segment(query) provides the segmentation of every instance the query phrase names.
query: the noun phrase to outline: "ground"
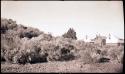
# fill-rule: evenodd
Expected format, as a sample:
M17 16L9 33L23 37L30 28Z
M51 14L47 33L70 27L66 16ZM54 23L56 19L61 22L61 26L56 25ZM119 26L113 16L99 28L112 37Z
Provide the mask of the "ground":
M66 73L64 72L69 73L75 73L73 72L82 73L114 73L121 72L122 70L123 65L120 63L114 63L110 62L104 63L98 63L88 64L84 64L83 62L76 60L72 60L74 61L62 62L57 61L59 62L49 62L45 63L29 64L21 65L17 64L13 64L5 63L1 64L1 72L4 72L2 73L7 72L41 72L39 73L44 72L45 74L45 72L49 73L54 72L55 74L55 72L59 73L57 72Z

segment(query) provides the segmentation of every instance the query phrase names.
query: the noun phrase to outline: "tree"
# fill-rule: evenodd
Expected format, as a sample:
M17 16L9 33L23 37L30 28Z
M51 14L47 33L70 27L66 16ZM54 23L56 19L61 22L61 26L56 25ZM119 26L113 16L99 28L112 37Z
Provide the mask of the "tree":
M70 28L67 33L66 33L62 35L64 38L68 38L77 39L76 34L76 33L73 28Z

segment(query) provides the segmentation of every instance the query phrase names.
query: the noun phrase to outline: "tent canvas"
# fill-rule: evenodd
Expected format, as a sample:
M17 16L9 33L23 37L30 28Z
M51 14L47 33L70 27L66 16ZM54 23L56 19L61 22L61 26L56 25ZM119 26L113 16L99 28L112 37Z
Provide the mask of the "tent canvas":
M118 42L118 38L114 37L116 36L111 35L109 40L109 38L106 39L106 43L117 43Z

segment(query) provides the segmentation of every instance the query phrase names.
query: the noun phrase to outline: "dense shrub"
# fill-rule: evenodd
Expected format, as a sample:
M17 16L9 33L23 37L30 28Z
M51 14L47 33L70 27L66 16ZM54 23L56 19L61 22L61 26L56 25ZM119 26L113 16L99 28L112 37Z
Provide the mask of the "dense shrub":
M63 35L61 35L65 38L68 38L77 39L76 35L76 31L75 33L74 29L70 28L67 33L66 33Z
M26 38L21 39L21 46L19 51L18 49L19 52L15 55L13 59L14 63L23 63L24 64L30 62L29 58L29 54L35 52L34 45L35 47L35 43L33 46L33 42L29 40L29 39L25 37ZM32 52L31 53L31 51L32 51ZM36 52L36 54L37 54L37 53Z
M24 38L25 37L30 38L39 36L41 34L39 30L38 29L28 28L27 29L23 28L23 32L21 29L20 34L20 38Z
M5 61L7 62L24 64L29 63L47 62L50 61L67 61L77 59L82 59L80 60L84 63L101 63L105 62L114 61L116 60L119 63L123 63L124 48L123 46L115 47L108 46L108 45L101 47L95 44L85 43L85 42L81 40L77 40L76 33L73 29L70 28L67 33L66 33L62 36L55 37L50 34L45 34L44 32L40 31L37 29L29 27L26 27L22 25L18 25L12 20L6 19L2 19L1 22L2 26L1 24L1 61Z
M3 54L1 55L5 55L4 57L8 62L21 63L28 63L42 62L42 60L50 61L54 60L55 61L60 61L69 60L74 58L74 52L76 49L77 48L73 46L74 42L73 44L72 39L65 38L59 37L54 37L50 34L45 34L37 29L35 29L30 27L26 27L22 25L17 25L16 27L12 25L13 26L8 26L8 24L13 23L16 25L16 22L11 21L13 20L4 19L2 21L1 19L3 26L1 27L6 29L6 33L2 34L2 52ZM76 35L75 32L73 32L73 29L70 29L68 33L72 33L71 35ZM77 37L72 37L73 39ZM36 61L36 59L38 60L40 61Z
M30 49L24 49L26 50L21 49L14 57L13 59L14 63L18 63L22 64L29 63L36 63L43 62L47 62L47 56L48 56L46 52L45 54L42 50L41 52L41 49L35 46L34 46Z
M16 35L16 32L12 30L9 30L5 33L7 34L1 34L1 46L2 54L5 56L3 58L8 62L12 62L12 59L14 55L15 55L18 50L18 49L20 46L20 37L19 39Z
M50 41L41 41L41 49L44 49L47 53L48 51L48 58L47 56L48 61L65 61L63 60L67 61L65 60L70 60L74 58L75 57L73 52L71 51L77 49L69 43L68 43L67 39L60 37L57 38L54 38Z
M13 58L13 63L25 64L29 62L28 55L29 54L25 51L19 51Z
M95 44L85 43L84 45L84 49L83 50L79 50L79 56L80 54L79 59L81 59L82 62L87 63L100 63L109 62L110 60L110 59L107 54L107 52L104 52L107 50L104 51L102 48Z
M16 53L19 51L15 49L13 50L7 50L4 56L5 59L7 63L8 61L10 63L11 62L12 63L13 62L13 58L16 54Z
M80 50L79 55L80 55L79 58L80 61L84 63L82 64L86 64L93 63L93 59L88 51L86 51Z
M29 38L36 37L44 32L41 32L37 29L29 27L26 27L22 25L17 25L16 22L11 19L6 19L2 18L1 21L1 33L2 31L1 36L1 48L2 54L1 52L2 56L1 59L5 59L7 63L8 62L14 62L13 59L15 55L19 54L22 50L23 49L22 47L24 46L22 46L24 42L23 43L23 39L20 39L21 36L21 38L25 37ZM32 43L29 43L26 45L30 44Z
M17 27L16 21L14 21L11 19L9 19L1 18L1 33L4 33L6 30L15 28L16 27Z
M85 42L81 40L75 40L71 39L71 41L69 43L74 46L77 50L75 51L84 50L85 50Z
M115 46L117 47L113 47L108 50L108 56L110 57L112 61L115 61L115 59L118 63L122 63L122 61L124 54L124 46L118 46L120 47Z

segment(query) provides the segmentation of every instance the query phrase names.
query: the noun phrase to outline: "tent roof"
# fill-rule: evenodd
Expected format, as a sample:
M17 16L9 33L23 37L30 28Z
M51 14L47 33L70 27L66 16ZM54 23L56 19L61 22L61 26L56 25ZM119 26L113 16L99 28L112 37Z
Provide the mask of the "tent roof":
M106 43L117 43L118 42L118 38L117 38L112 35L111 34L110 39L108 38L106 39Z

